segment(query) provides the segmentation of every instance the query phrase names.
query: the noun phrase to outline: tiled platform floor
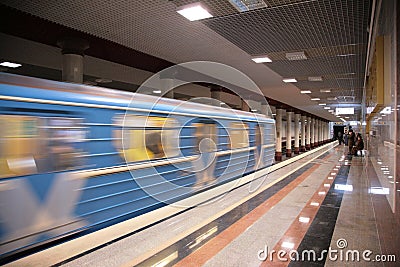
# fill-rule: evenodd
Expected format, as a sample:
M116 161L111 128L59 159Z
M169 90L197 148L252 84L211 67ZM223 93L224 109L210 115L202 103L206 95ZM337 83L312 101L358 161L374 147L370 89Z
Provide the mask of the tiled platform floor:
M343 146L327 146L327 150L322 150L275 171L256 181L238 188L219 198L183 212L135 234L108 245L59 264L65 266L325 266L396 266L396 263L385 263L374 261L375 255L387 253L398 254L397 246L389 243L398 242L399 233L387 238L388 227L382 224L377 216L386 212L384 216L390 216L390 206L383 201L386 197L371 192L371 187L379 189L380 185L373 172L368 158L360 157L349 158ZM366 256L372 261L363 260L361 253L367 250L372 252ZM354 254L356 249L359 253L359 261L353 260ZM395 255L399 261L400 255Z

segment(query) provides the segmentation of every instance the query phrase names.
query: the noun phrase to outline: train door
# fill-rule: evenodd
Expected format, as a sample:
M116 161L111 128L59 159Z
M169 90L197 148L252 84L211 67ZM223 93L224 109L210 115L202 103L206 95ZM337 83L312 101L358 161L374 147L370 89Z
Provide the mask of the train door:
M194 127L194 153L200 156L193 162L193 167L195 170L197 178L196 186L200 186L213 182L215 177L213 175L215 167L216 162L217 142L217 127L215 123L211 121L201 121L192 124Z
M254 156L255 158L255 169L257 169L262 166L262 139L263 141L262 135L263 129L261 125L257 124L255 126L254 142L255 148Z

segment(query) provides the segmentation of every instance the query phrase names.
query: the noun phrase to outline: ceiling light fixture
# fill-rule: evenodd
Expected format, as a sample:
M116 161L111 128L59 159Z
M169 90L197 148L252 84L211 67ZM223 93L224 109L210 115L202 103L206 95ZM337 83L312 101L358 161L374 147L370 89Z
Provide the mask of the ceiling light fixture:
M1 63L0 62L0 66L2 66L12 68L17 68L23 65L19 64L20 63L14 63L5 61Z
M327 100L332 101L334 101L338 99L335 97L328 97Z
M308 77L308 81L323 81L322 77L320 76L316 76L312 77Z
M320 92L323 93L327 93L331 92L331 89L320 89Z
M229 0L229 1L239 12L243 12L267 7L267 6L263 0L250 0L252 1L244 0Z
M201 3L197 2L192 4L182 6L177 9L178 13L186 18L191 21L195 21L213 17L208 11Z
M304 94L309 94L312 92L309 90L301 90L301 92L299 93Z
M286 78L282 80L284 81L282 82L289 83L294 83L298 81L294 78Z
M323 108L327 110L331 108L327 106Z
M269 58L265 56L263 57L252 58L252 60L256 63L264 63L271 62L273 61Z
M161 94L162 91L160 90L154 90L153 93L156 94Z
M325 106L327 104L325 103L319 103L320 106Z
M342 54L336 55L339 57L344 57L357 55L352 53L350 54Z
M312 101L319 101L321 99L319 98L311 98Z
M302 60L306 60L307 58L307 57L304 51L300 51L302 52L298 52L286 53L286 58L291 61Z

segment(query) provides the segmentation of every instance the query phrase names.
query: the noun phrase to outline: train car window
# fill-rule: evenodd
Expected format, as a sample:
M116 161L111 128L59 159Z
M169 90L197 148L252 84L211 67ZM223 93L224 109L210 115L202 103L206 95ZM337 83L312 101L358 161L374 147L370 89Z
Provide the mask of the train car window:
M178 129L176 120L169 118L151 116L151 117L132 115L118 115L114 120L115 127L113 131L114 143L115 148L120 152L121 157L125 158L127 162L141 161L169 157L177 156L179 152L178 147Z
M238 122L232 122L230 125L230 129L229 133L230 139L230 147L231 149L244 148L249 146L249 131L248 126L246 123Z
M53 165L52 168L56 171L79 168L82 164L81 160L82 158L83 150L76 147L77 143L81 142L85 139L86 131L84 127L82 127L82 119L76 118L52 117L54 118L43 118L44 125L40 128L44 129L48 139L49 152L52 156Z
M50 118L30 116L10 115L0 115L0 177L4 177L15 176L77 168L79 168L82 151L75 148L74 144L83 138L84 133L76 119L60 118Z
M195 137L194 142L195 142L194 147L194 153L215 152L217 149L217 134L216 136L217 129L216 125L213 123L192 123L195 128L194 137Z

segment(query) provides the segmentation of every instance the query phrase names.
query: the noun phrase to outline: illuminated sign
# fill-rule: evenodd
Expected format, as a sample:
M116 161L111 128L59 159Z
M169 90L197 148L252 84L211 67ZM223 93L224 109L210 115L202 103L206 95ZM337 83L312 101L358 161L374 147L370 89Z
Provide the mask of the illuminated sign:
M354 114L354 108L336 108L336 115L347 114Z

